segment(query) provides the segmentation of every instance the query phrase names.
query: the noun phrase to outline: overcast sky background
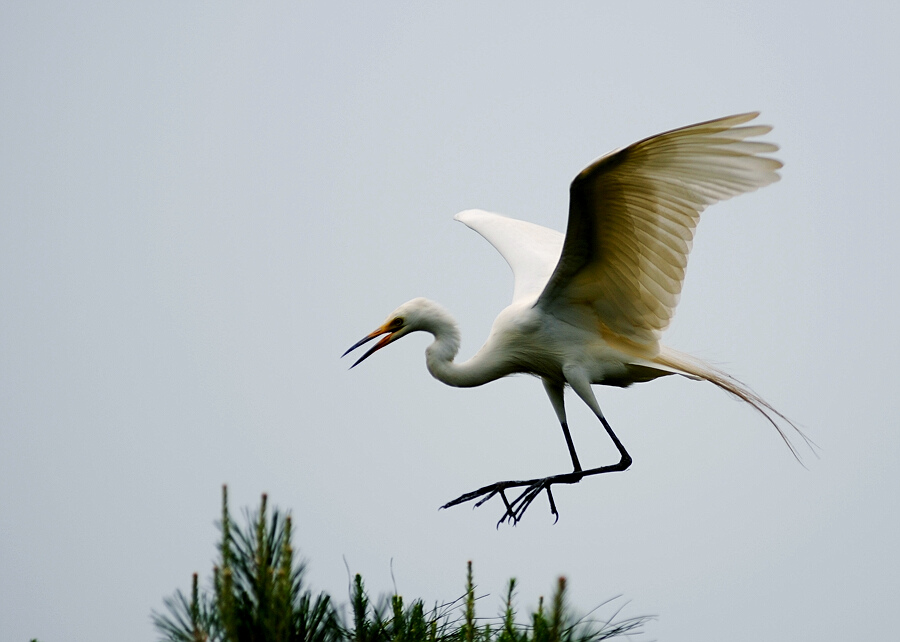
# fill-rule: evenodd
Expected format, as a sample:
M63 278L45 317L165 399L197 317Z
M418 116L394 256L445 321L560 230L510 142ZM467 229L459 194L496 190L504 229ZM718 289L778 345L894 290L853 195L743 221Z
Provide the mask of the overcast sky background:
M207 578L215 553L221 484L229 484L235 514L268 491L271 503L291 511L312 587L346 596L347 570L362 573L373 595L392 590L431 602L462 594L466 560L473 560L483 616L496 612L508 577L519 578L521 607L534 606L566 574L573 604L584 611L620 593L628 615L657 614L645 637L663 641L893 639L900 579L898 332L898 231L900 8L880 2L830 2L352 3L2 3L0 22L0 640L155 640L148 614L196 571ZM427 296L443 303L462 324L464 359L475 352L513 291L510 271L492 247L451 217L467 207L492 210L563 230L569 182L589 161L614 148L670 128L747 110L761 110L784 165L782 182L709 209L700 225L678 314L664 341L723 366L800 424L822 449L800 467L761 416L711 386L673 377L625 390L595 388L600 404L636 462L630 470L557 490L558 525L540 498L517 528L494 529L500 505L437 511L443 502L491 481L566 471L569 455L539 381L517 376L472 391L446 388L424 370L425 334L407 338L350 372L340 354L410 297ZM599 465L617 457L586 407L570 397L570 424L584 464Z

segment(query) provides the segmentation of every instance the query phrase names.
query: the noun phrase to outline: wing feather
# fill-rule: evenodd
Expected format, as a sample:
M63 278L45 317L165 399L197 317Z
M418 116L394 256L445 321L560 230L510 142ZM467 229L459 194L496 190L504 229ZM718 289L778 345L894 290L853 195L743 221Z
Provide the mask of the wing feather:
M700 123L654 136L601 157L580 173L571 184L569 222L560 258L536 304L557 316L583 322L585 309L591 310L601 332L635 348L643 357L656 355L661 332L669 325L681 292L689 254L700 213L711 204L759 188L779 180L780 161L762 155L777 151L778 147L770 142L749 139L770 133L771 127L764 125L743 125L759 115L753 112Z
M456 215L455 218L477 232L495 247L511 267L514 277L513 303L527 299L535 300L545 287L559 259L563 243L563 235L559 232L531 223L480 210L467 210Z

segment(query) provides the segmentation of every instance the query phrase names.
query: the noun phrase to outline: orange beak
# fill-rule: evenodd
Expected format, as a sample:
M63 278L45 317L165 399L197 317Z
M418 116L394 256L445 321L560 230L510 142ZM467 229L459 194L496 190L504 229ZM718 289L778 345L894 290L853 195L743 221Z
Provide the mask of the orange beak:
M351 369L366 359L380 349L394 341L392 332L383 325L377 329L350 347L341 357L345 356L359 347L380 336L385 335L380 341L371 348L351 366Z

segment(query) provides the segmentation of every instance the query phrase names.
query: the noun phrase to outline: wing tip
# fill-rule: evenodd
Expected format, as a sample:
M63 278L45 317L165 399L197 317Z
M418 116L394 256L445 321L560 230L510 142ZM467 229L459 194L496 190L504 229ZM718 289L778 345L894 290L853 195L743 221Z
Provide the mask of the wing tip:
M453 218L454 220L459 222L466 223L476 217L480 210L474 209L469 209L460 212L454 215Z
M734 114L727 116L712 119L684 127L683 129L695 127L700 127L710 125L722 125L730 128L750 122L760 116L761 112L757 110ZM772 127L765 125L755 125L762 127Z
M740 113L724 118L725 119L739 121L740 123L747 122L751 121L760 116L761 112L760 110L753 110L748 112Z
M470 227L472 227L471 223L476 223L480 220L483 220L489 218L501 217L501 215L479 209L469 209L460 212L453 216L454 220L461 222Z

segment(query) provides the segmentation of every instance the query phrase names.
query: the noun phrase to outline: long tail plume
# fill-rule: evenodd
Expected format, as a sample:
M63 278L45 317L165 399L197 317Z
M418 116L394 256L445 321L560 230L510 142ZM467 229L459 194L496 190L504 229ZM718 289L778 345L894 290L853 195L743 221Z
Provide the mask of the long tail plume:
M775 428L796 459L802 463L799 452L786 433L783 425L787 425L800 436L814 454L817 448L815 443L793 422L747 386L727 373L693 356L664 347L653 361L690 377L705 380L752 406L756 410Z

